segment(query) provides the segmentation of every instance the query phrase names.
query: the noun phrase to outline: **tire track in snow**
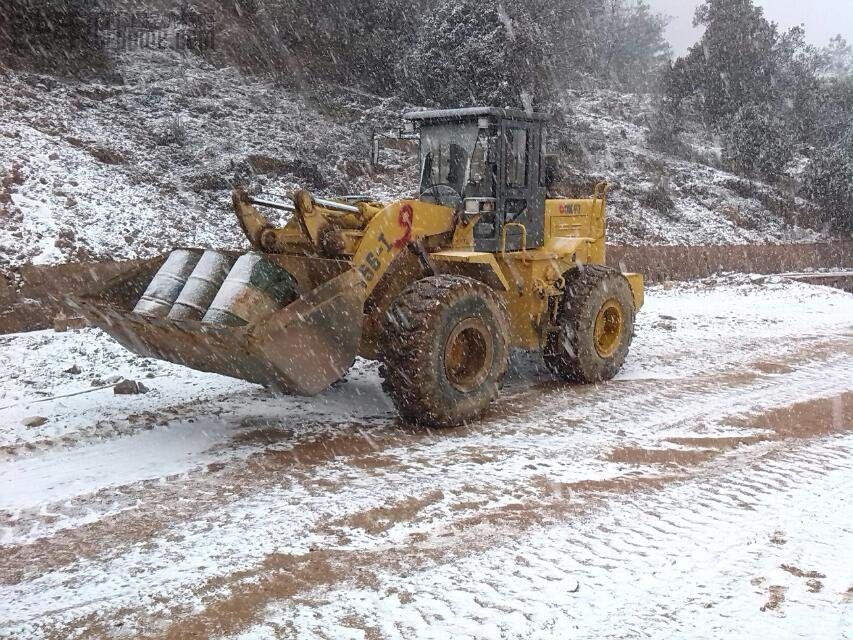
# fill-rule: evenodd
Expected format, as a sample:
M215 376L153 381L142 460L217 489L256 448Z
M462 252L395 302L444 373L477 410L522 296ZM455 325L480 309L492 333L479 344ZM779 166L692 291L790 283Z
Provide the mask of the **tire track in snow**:
M243 640L273 638L272 627L289 629L299 639L334 637L372 628L376 638L524 638L729 637L844 638L849 628L844 595L853 583L853 529L849 521L849 497L853 491L853 435L844 434L785 448L777 442L745 465L738 456L728 455L705 467L688 480L649 494L616 495L607 509L591 518L505 537L498 545L464 559L414 569L407 574L378 571L370 590L348 582L329 589L323 585L299 598L271 603L259 616L264 620L247 631L227 637ZM781 568L782 564L824 573L821 591L814 594L805 580ZM773 584L785 589L786 597L778 610L762 611ZM737 502L719 502L708 509L695 509L700 502L719 494L737 496Z
M540 491L531 487L531 479L538 469L516 476L517 465L508 466L505 459L481 465L480 477L474 482L468 474L447 478L448 467L430 471L416 466L389 476L366 475L354 478L352 468L344 462L332 466L331 473L340 473L347 479L346 504L341 505L340 496L333 494L313 495L297 483L233 504L224 510L204 514L187 525L172 527L163 538L156 535L146 543L105 559L77 562L62 570L26 576L24 587L17 592L14 585L4 589L10 597L18 597L25 617L62 616L64 612L44 607L44 601L78 602L67 609L75 617L103 609L108 599L111 607L129 607L140 598L153 607L151 598L162 597L163 590L172 586L168 596L175 603L196 601L192 587L222 571L250 567L267 554L283 548L289 553L305 553L308 548L340 544L318 525L323 516L343 522L346 516L440 487L443 494L433 514L427 508L423 522L403 523L401 530L378 536L361 531L350 535L349 549L369 549L378 545L405 541L414 531L428 534L454 523L444 515L448 506L459 500L462 486L474 484L479 497L495 498L497 490L535 503L544 501ZM756 379L755 388L745 394L737 387L740 402L702 403L707 418L709 408L719 411L721 407L739 413L753 408L757 397L772 408L781 400L806 390L813 394L825 393L839 381L826 375L829 368L838 371L838 363L812 364L787 376L786 385L767 385L765 380ZM572 435L564 430L533 441L538 444L544 443L547 456L562 449L563 457L549 471L560 479L580 464L570 444ZM196 550L212 529L217 531L223 546L210 556ZM539 459L544 448L537 445L519 449L509 446L506 450L529 461ZM145 575L144 586L132 580L123 583L115 577L126 574L129 568ZM89 584L87 594L77 594L77 585L84 575ZM245 541L246 532L267 529L256 540ZM619 469L611 469L611 475L620 475ZM588 474L589 469L581 470L580 478ZM113 541L109 549L121 547ZM725 388L717 387L714 392L718 394ZM778 388L785 392L768 393ZM666 420L656 427L668 426ZM489 506L499 510L500 503Z
M663 428L692 430L698 420L718 420L708 406L714 406L725 415L739 405L741 411L751 409L749 402L757 398L759 409L781 403L805 389L812 394L838 392L837 378L827 374L845 368L834 361L807 363L783 385L775 377L755 376L750 387L733 386L724 376L688 380L664 387L646 382L605 385L593 390L579 390L588 400L577 405L573 390L557 392L542 399L550 408L540 412L530 429L518 429L519 417L478 424L446 435L417 431L406 434L390 428L371 435L369 441L350 433L321 440L321 433L307 443L296 442L289 451L262 454L233 470L210 477L206 475L174 480L164 485L158 481L106 490L88 498L114 505L120 514L86 526L83 533L101 547L119 548L123 531L138 536L139 520L145 521L145 529L154 532L158 513L164 521L178 521L197 517L213 504L217 509L264 488L281 489L283 471L297 471L292 480L315 474L314 464L327 465L337 449L344 451L339 463L371 466L375 473L394 472L396 484L415 487L449 483L446 470L431 463L437 459L464 472L466 467L483 479L494 477L493 485L505 487L514 480L502 468L519 467L545 459L561 459L571 449L577 458L599 456L601 449L632 441L656 441ZM322 473L324 493L352 488L347 467ZM32 554L12 554L5 575L20 575L14 565L34 566ZM61 532L48 542L56 547L36 552L40 555L59 558L77 555L58 552L65 535ZM87 555L79 530L68 531L68 545ZM183 492L209 497L193 505L175 499ZM6 475L10 483L26 482L26 471L21 467ZM665 407L676 403L681 408L672 413L651 410L652 406ZM565 429L561 423L569 412L577 428ZM472 452L487 461L471 464ZM105 456L104 464L115 465L114 456ZM853 363L846 369L853 375ZM59 511L61 504L50 507ZM523 479L531 473L521 472Z

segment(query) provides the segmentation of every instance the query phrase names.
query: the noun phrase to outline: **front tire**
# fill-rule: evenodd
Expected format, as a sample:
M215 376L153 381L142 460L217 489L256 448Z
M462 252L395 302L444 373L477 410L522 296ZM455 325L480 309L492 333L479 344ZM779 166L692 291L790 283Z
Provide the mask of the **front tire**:
M635 311L633 297L628 280L616 270L598 265L587 265L565 274L566 286L558 317L559 331L550 334L543 356L547 366L559 377L570 382L593 383L612 379L620 371L628 352L634 331Z
M507 369L508 340L506 333L506 316L500 296L485 284L470 278L450 275L437 275L416 281L396 298L386 314L380 372L383 378L383 387L393 401L402 418L408 422L438 427L457 426L481 415L498 396L501 381Z

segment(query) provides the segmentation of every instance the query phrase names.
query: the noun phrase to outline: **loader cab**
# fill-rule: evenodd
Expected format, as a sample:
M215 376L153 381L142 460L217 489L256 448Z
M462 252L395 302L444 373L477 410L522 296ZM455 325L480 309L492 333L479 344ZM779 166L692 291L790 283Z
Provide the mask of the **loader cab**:
M403 116L420 132L420 172L419 199L452 207L474 224L473 234L476 250L492 252L500 251L504 234L506 250L541 247L544 241L545 169L543 165L543 127L548 115L500 108L466 108L415 112Z

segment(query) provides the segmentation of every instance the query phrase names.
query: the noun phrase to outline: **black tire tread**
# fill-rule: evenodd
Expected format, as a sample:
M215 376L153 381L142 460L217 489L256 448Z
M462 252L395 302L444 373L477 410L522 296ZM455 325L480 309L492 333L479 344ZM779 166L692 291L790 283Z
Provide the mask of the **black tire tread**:
M505 307L502 297L488 286L474 279L462 276L442 274L419 279L413 283L398 296L389 308L384 322L382 343L380 347L380 374L383 380L382 387L391 398L402 418L407 421L441 427L454 426L477 416L443 406L436 397L436 374L425 354L430 352L432 336L439 329L442 311L465 296L469 296L474 292L486 299L486 303L496 314L496 329L502 334L498 337L507 346ZM489 391L489 402L497 397L500 380L506 372L507 358L503 356L499 361L495 387Z
M543 354L546 364L556 375L570 382L592 383L613 377L621 366L633 336L633 303L630 309L631 317L630 330L626 332L626 343L621 355L604 376L589 375L589 367L581 360L584 350L579 342L582 338L584 325L590 321L585 313L592 293L600 283L609 279L621 279L630 294L630 288L625 277L617 270L601 265L586 265L568 271L564 276L566 284L565 291L558 314L558 321L561 331L550 336ZM568 345L561 344L563 340L568 341Z

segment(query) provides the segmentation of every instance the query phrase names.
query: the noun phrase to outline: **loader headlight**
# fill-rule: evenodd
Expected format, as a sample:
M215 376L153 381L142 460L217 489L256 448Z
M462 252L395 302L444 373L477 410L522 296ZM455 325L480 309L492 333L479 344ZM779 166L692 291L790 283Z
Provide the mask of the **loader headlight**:
M464 207L465 213L474 215L482 213L491 212L495 211L495 198L466 198L464 201Z

